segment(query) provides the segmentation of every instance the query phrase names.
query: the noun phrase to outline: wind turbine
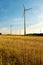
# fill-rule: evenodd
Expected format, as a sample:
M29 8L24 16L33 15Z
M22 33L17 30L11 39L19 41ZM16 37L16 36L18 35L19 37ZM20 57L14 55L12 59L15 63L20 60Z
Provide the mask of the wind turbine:
M26 35L26 11L31 10L33 8L26 9L24 5L23 8L24 6L24 35Z
M10 25L10 34L12 34L12 25Z

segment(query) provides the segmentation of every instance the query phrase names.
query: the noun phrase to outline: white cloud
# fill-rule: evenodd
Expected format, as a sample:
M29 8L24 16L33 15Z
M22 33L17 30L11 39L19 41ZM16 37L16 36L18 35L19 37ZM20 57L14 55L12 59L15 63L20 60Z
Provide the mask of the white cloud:
M39 24L32 25L32 26L27 28L26 31L28 33L38 33L42 32L43 34L43 23L37 23ZM12 29L12 34L24 34L24 29ZM0 28L0 33L7 34L11 33L10 32L10 29L3 27L5 28Z
M37 14L37 18L42 21L43 19L43 12Z
M29 28L27 28L27 33L41 33L39 32L43 33L43 23L39 23L34 25L33 25Z
M13 32L10 32L10 29L9 29L5 27L4 28L0 28L0 33L5 34L11 34L9 33L14 34L23 34L23 29L19 30L20 29L12 29L11 31Z
M8 34L9 33L9 29L7 28L0 28L0 33L4 34Z
M38 15L37 17L42 19L43 18L43 14Z
M13 21L21 21L23 19L19 17L20 18L14 18Z

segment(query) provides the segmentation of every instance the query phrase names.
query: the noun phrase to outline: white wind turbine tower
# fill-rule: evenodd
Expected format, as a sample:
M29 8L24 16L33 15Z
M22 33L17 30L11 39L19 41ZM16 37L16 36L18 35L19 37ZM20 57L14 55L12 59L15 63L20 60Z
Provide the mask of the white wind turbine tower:
M26 9L24 5L23 4L24 10L24 35L26 35L26 11L31 10L33 8Z

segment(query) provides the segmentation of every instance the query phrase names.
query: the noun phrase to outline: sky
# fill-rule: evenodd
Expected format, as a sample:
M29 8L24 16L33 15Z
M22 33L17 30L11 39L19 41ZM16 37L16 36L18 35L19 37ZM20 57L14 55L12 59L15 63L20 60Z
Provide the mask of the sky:
M10 29L11 25L13 27L11 29L13 34L23 34L24 26L24 5L26 9L33 8L30 10L26 11L26 33L38 33L43 32L43 0L0 0L0 32L4 34L9 34L10 33Z

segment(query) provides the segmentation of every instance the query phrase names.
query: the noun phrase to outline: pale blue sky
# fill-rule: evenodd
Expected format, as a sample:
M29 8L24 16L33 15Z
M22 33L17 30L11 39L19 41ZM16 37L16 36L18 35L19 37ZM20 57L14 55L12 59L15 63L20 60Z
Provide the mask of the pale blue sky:
M24 24L23 19L23 5L24 3L26 10L28 8L32 8L32 10L30 10L27 12L26 13L26 23L27 27L30 27L31 24L31 26L34 25L38 23L43 23L43 0L0 0L0 30L1 28L5 28L9 29L11 23L13 26L14 31L16 29L23 29L23 22Z

